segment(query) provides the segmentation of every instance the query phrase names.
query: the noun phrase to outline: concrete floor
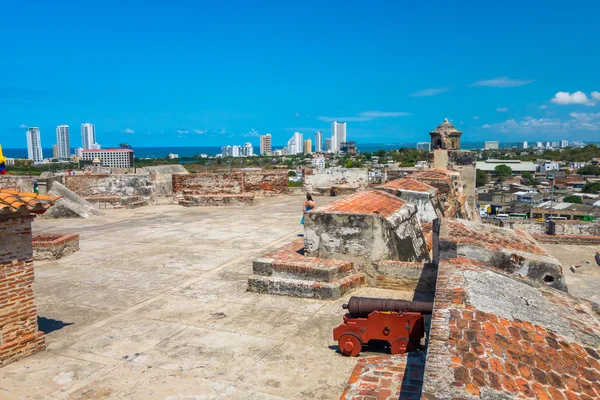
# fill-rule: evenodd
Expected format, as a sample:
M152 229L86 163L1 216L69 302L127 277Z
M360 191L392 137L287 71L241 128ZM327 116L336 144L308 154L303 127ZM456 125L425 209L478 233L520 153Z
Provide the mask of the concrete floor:
M300 232L301 197L260 198L254 207L208 208L186 208L178 206L157 206L128 210L108 210L104 216L87 219L59 220L37 219L34 224L34 233L79 233L81 250L59 261L36 263L36 291L40 328L46 332L48 350L2 368L0 375L0 398L5 399L232 399L338 399L357 360L340 356L331 336L333 328L342 322L344 300L322 301L246 293L246 281L251 272L253 259L296 238ZM411 299L412 293L369 288L352 294ZM332 198L318 198L316 203L323 204Z
M562 245L554 244L541 244L542 247L559 260L563 267L563 271L569 292L575 296L590 300L600 304L600 268L595 259L596 252L600 251L600 247L596 246ZM581 265L577 273L573 273L569 268L574 265Z

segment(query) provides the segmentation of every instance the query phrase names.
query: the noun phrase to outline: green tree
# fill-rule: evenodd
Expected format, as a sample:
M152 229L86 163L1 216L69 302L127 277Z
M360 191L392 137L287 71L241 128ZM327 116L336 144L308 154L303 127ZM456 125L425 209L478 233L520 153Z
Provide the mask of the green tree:
M288 176L291 177L296 177L297 175L296 171L292 170L291 169L288 173Z
M581 175L594 175L596 176L600 175L600 166L594 165L587 165L577 170L577 173Z
M524 172L522 175L523 178L528 180L530 182L534 180L534 179L533 175L529 172Z
M600 182L588 182L583 186L582 191L585 193L590 193L594 194L596 193L600 193Z
M512 176L512 170L509 166L502 164L495 167L495 171L497 176L500 181L502 181L511 176Z
M579 196L567 196L563 198L563 202L569 203L582 204L582 198Z
M488 183L488 176L486 172L482 170L478 169L476 171L476 186L479 187L483 186Z

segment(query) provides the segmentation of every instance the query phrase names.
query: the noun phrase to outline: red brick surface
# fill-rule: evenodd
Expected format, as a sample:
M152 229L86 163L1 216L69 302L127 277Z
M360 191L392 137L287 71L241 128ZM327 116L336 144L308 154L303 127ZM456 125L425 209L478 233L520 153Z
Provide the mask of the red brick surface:
M288 184L288 176L286 171L273 171L265 170L263 171L240 171L229 173L174 174L172 184L174 193L193 195L215 195L253 193L266 195L279 194L285 194Z
M395 196L384 192L369 190L371 191L360 192L350 196L335 201L324 206L319 207L310 212L327 213L362 214L378 213L384 217L388 217L402 208L406 203Z
M420 192L429 192L435 190L433 187L417 180L408 178L401 178L385 183L382 187L394 189L405 190Z
M345 261L332 259L328 259L316 257L308 257L303 255L304 239L298 239L278 249L263 256L264 258L273 259L273 264L279 271L296 272L308 272L312 269L317 267L322 268L335 268L339 272L349 272L353 271L353 263L349 261Z
M590 303L551 289L542 289L544 293L555 308L556 318L563 318L571 323L572 329L581 333L582 341L562 336L548 327L518 319L506 319L492 313L480 311L470 303L465 290L464 271L491 272L474 260L460 258L440 261L436 294L425 374L423 400L501 396L510 398L565 399L600 399L600 327L597 316L592 313Z
M66 244L70 242L74 242L79 240L79 234L37 234L32 236L32 246L35 248L49 248Z
M359 360L352 374L344 391L341 396L341 400L369 400L373 399L382 400L419 400L421 395L424 363L425 358L423 353L408 353L402 355L368 357Z

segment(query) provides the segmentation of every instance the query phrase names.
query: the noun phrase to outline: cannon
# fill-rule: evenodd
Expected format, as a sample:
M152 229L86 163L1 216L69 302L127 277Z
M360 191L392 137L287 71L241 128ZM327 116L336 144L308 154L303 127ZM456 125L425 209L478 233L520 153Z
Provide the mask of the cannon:
M348 304L343 304L341 308L349 310L343 320L344 322L333 330L333 339L337 341L342 354L346 356L357 356L365 344L372 340L379 340L386 341L390 346L392 354L403 354L408 351L414 351L420 348L421 340L424 336L424 315L432 313L434 303L388 299L357 297L351 297Z

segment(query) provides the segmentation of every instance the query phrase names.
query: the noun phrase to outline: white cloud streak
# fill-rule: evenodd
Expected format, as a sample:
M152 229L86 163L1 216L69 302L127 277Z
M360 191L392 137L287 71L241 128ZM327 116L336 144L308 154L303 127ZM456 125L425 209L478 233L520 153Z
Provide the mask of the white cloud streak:
M481 126L481 128L486 129L490 129L492 126L489 124L485 124Z
M493 87L501 88L512 87L517 87L526 85L534 82L536 79L524 80L512 79L506 76L502 76L497 78L485 80L480 80L470 85L470 86Z
M578 105L595 106L595 100L600 100L600 92L591 92L591 98L588 98L586 94L580 91L577 91L572 93L568 92L557 92L550 102L561 105Z
M327 122L339 121L342 122L358 122L369 121L381 118L387 118L409 116L411 115L411 113L403 112L394 112L372 111L367 111L356 114L356 116L346 117L339 117L317 116L316 119Z
M19 127L23 129L26 129L27 127L27 125L23 124L22 123Z
M135 131L133 129L127 128L123 130L123 133L129 134L133 134Z
M492 124L489 128L495 131L506 133L537 134L547 133L550 134L568 134L574 131L600 131L600 113L574 113L569 113L570 119L563 120L559 118L539 118L527 117L520 121L514 119L510 119L498 124Z
M432 88L420 90L416 92L409 95L411 97L425 97L438 95L442 93L446 92L451 88L449 87L442 87L438 88Z
M506 107L499 107L495 110L498 112L507 112L508 110L508 108Z

